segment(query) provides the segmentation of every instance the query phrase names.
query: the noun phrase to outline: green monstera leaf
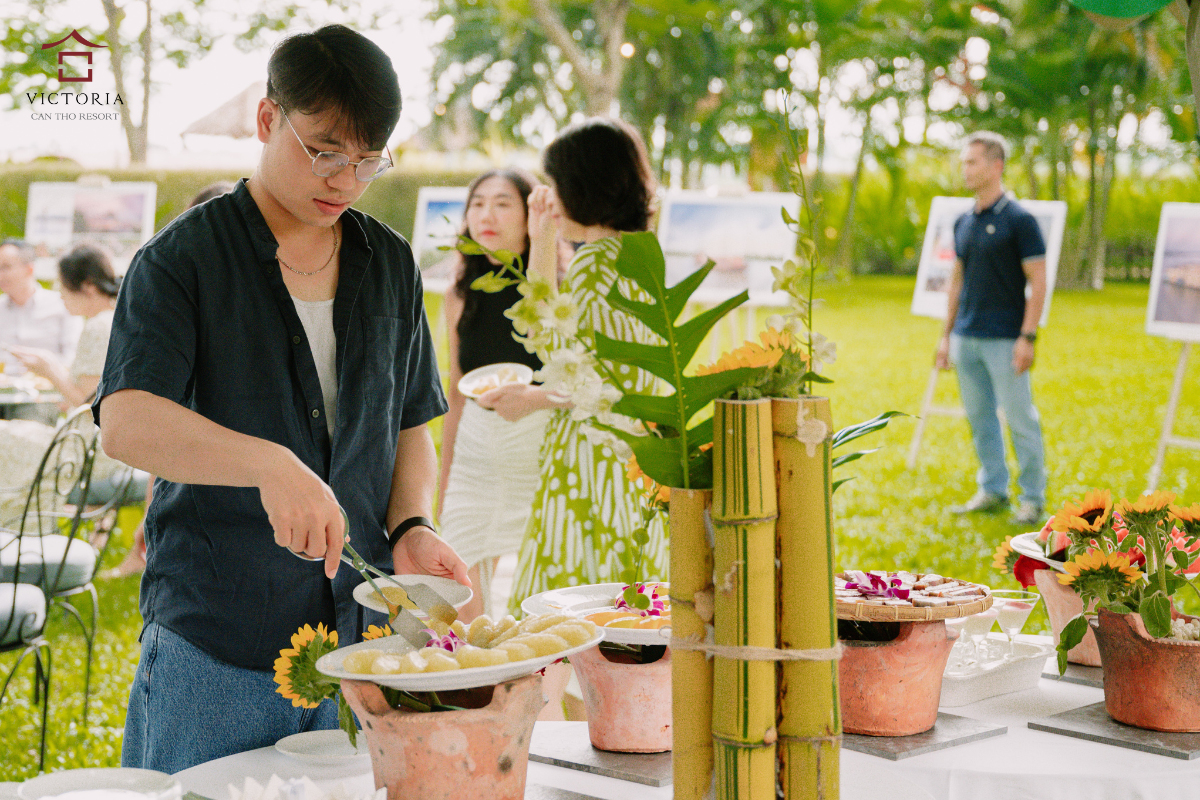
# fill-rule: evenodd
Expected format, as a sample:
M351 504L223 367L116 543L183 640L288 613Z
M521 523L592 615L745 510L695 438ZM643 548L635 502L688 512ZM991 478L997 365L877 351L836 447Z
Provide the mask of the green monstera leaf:
M627 394L612 407L615 412L652 424L652 434L641 436L606 426L600 426L623 439L632 449L642 470L660 485L693 489L712 488L711 460L699 449L712 441L711 415L693 424L693 420L717 398L754 378L762 370L755 368L743 368L702 376L683 374L707 334L726 314L749 300L746 291L679 324L678 320L693 294L715 265L711 261L672 287L667 287L665 257L654 233L624 233L620 252L614 266L617 272L631 281L651 299L646 303L626 297L615 284L606 298L610 305L633 316L661 338L662 344L643 344L617 340L598 333L595 338L596 353L603 360L636 367L654 375L674 391L667 395Z

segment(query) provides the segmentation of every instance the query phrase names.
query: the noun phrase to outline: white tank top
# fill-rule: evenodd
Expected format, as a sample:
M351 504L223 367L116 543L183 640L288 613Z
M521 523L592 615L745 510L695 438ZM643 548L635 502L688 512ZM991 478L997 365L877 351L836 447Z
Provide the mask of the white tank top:
M337 406L338 388L336 370L336 339L333 323L333 299L322 301L306 301L292 297L298 315L304 328L315 363L322 392L327 429L332 440Z

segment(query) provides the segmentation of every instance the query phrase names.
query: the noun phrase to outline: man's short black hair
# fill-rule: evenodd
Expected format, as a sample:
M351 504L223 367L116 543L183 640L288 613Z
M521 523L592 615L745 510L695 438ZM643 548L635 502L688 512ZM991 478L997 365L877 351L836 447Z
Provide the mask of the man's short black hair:
M553 181L564 210L572 220L584 226L605 225L619 231L643 231L648 229L654 196L654 183L644 144L635 129L620 120L604 118L591 118L573 124L564 129L546 149L542 159L545 172Z
M379 47L362 35L342 25L329 25L312 32L290 36L275 46L268 64L267 97L282 107L285 112L297 111L305 115L333 110L355 143L371 150L382 150L395 127L401 111L401 98L398 80L390 59Z

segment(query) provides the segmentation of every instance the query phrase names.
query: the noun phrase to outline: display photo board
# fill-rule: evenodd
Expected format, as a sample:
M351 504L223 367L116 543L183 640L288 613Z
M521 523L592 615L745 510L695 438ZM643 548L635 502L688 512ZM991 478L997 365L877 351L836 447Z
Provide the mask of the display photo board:
M948 305L948 285L955 262L954 224L959 217L973 208L974 199L969 197L940 197L933 197L920 259L911 310L914 315L945 319ZM1046 265L1047 293L1040 324L1045 325L1048 318L1061 252L1068 205L1062 201L1018 200L1021 206L1031 213L1037 221L1046 246Z
M1200 341L1200 204L1180 203L1163 203L1153 265L1148 304L1146 328L1147 333L1182 341L1195 342Z
M453 280L457 259L455 252L438 249L444 246L454 247L462 224L468 187L424 187L419 190L412 243L414 258L421 271L425 292L444 293Z
M658 227L659 238L665 255L668 285L674 285L711 259L717 264L693 296L697 302L718 303L745 290L750 290L750 305L783 306L788 302L785 294L772 292L773 275L770 269L796 257L797 234L782 220L781 209L786 207L793 218L799 216L799 200L795 195L783 193L754 193L733 197L715 197L699 192L671 192L664 197Z
M110 253L116 274L124 274L137 250L153 236L157 186L152 182L115 182L92 185L80 182L32 182L29 187L25 239L37 248L36 275L41 280L52 280L57 276L57 260L75 245L86 242L100 245Z

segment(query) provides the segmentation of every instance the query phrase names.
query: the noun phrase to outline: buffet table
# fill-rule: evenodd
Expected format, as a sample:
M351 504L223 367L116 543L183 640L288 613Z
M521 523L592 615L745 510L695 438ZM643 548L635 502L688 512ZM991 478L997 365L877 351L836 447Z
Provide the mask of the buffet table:
M1200 761L1186 761L1028 729L1025 722L1101 701L1104 694L1099 689L1042 678L1035 688L944 711L957 715L1007 725L1006 735L896 761L842 749L842 800L965 800L1011 800L1015 798L1045 798L1049 800L1150 797L1160 800L1195 798L1200 792ZM299 762L268 747L208 762L177 774L184 789L215 800L229 800L228 784L240 785L249 776L264 784L274 774L286 779L306 775L325 788L344 782L356 794L374 789L369 759L365 755L333 768ZM673 795L670 785L658 788L530 761L526 797L539 800L571 796L546 790L550 787L605 800L665 800ZM553 733L554 726L580 725L572 722L537 722L538 732Z

